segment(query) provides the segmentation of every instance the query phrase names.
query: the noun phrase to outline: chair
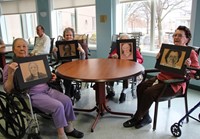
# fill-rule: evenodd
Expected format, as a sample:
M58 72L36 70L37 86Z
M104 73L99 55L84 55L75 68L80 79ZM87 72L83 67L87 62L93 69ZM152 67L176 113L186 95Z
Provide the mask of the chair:
M185 104L185 109L186 113L188 112L188 108L187 93L189 82L190 80L186 78L185 79L173 80L168 80L164 81L165 85L163 89L158 97L155 101L154 115L153 122L153 130L156 130L157 120L158 110L159 102L168 101L168 108L172 107L171 106L171 99L178 98L184 98ZM164 93L166 88L172 84L184 83L182 82L186 82L186 87L185 94L177 95L170 97L162 97L163 93ZM143 81L147 78L148 74L159 72L161 71L157 69L150 69L152 70L148 69L150 70L145 70L145 73L143 77ZM186 118L187 122L189 121L188 117L187 119Z
M75 34L74 40L78 40L78 43L81 45L85 52L86 53L85 57L87 60L89 55L90 56L89 50L90 52L88 45L88 39L89 35L87 34Z
M1 134L7 138L12 139L19 139L23 138L27 131L28 133L28 139L33 139L31 138L37 139L41 139L39 131L39 125L38 123L36 114L34 113L32 108L30 96L27 94L17 93L7 94L4 92L0 91L0 111L1 109L0 118L0 130ZM27 96L26 98L28 98L28 102L26 102L25 96Z
M53 58L54 54L53 50L54 44L54 42L55 38L50 38L51 42L50 43L50 48L48 56L49 58L49 63L52 63ZM54 58L56 59L55 56Z
M185 112L188 113L188 105L187 94L188 88L190 81L190 77L186 74L185 78L181 79L166 80L162 82L166 83L165 84L165 85L163 89L160 93L158 97L155 101L154 117L153 120L153 130L156 130L157 120L158 110L159 102L168 101L168 108L172 107L171 106L171 100L175 98L183 98L185 102ZM184 83L182 82L186 82L186 89L184 94L181 94L169 97L164 97L162 96L165 91L166 88L172 84L175 84ZM152 76L152 74L159 72L161 71L157 69L148 69L146 70L145 71L145 72L143 76L143 81L147 79L147 77ZM200 49L200 48L194 47L194 49L199 55ZM186 119L186 122L190 121L189 120L188 116Z

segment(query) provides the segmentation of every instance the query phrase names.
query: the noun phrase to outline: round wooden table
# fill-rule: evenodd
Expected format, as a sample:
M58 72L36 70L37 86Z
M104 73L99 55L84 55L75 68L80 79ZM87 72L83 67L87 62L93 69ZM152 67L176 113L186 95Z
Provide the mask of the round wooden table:
M71 62L65 63L59 66L56 70L56 72L58 76L64 79L68 79L76 81L91 82L95 82L96 98L96 106L92 109L74 109L76 110L90 112L96 110L97 110L97 115L91 129L92 133L98 121L99 117L103 115L105 111L110 112L108 113L119 115L131 116L134 114L129 113L115 112L111 111L106 105L105 88L105 86L106 82L111 81L121 80L128 79L141 74L144 72L144 67L140 64L139 63L127 60L115 59L89 59L85 60L78 60Z

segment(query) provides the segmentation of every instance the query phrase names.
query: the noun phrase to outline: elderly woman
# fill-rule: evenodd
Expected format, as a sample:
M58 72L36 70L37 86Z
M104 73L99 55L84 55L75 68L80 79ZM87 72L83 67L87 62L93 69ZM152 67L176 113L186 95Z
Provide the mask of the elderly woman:
M31 99L32 105L38 109L46 113L50 113L52 116L54 124L57 130L58 136L59 139L68 139L67 136L72 136L76 138L81 138L85 135L83 133L79 131L74 128L72 122L76 119L75 116L72 105L71 99L67 96L60 92L51 88L46 84L48 83L42 83L44 84L39 84L30 88L29 92ZM16 69L18 68L18 63L14 62L11 62L5 66L3 73L4 76L3 83L4 90L8 93L13 93L15 92L15 88L14 86L15 82L13 81ZM13 44L13 48L14 56L24 58L28 56L28 46L27 42L23 39L22 38L18 38L14 40ZM54 81L56 79L56 75L52 73L52 79L50 80Z
M184 78L182 76L174 73L167 72L161 71L157 76L140 83L137 87L137 99L138 97L137 105L137 109L135 114L133 118L127 121L122 125L125 127L131 127L135 126L136 129L140 128L151 123L153 121L152 120L149 114L149 110L151 106L154 101L159 95L164 86L163 80L182 78ZM187 27L183 26L179 26L175 31L174 35L173 36L174 44L179 46L182 47L187 47L187 46L191 39L191 33L189 29ZM167 97L176 95L177 94L184 93L186 88L186 83L182 83L178 84L171 84L166 90L163 95ZM199 67L198 56L198 54L193 50L192 50L189 58L185 60L185 65L197 68ZM159 58L160 54L159 55L158 53L157 58Z

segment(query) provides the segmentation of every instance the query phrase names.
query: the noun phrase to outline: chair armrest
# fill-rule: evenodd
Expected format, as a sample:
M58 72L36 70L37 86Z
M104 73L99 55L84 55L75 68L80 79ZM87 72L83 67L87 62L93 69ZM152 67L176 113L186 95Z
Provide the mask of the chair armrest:
M173 84L186 82L186 79L171 79L167 80L161 81L167 84Z
M187 67L188 70L195 71L197 73L194 73L194 77L196 80L200 80L200 69L199 68L191 67Z
M153 73L160 72L160 70L158 69L146 69L143 74L143 80L141 81L144 81L147 77L148 74Z

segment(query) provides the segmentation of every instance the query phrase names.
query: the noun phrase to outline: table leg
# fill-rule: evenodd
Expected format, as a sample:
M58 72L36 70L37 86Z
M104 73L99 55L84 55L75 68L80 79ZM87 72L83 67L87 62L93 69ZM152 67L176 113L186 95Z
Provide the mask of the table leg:
M90 109L82 109L74 108L75 111L90 112L95 111L93 110L97 110L97 114L95 119L93 123L91 128L91 132L93 132L95 127L96 127L97 124L100 117L101 116L103 116L105 111L107 112L115 115L130 116L132 117L134 115L131 113L115 112L110 110L106 104L105 86L105 82L96 82L96 88L95 86L96 92L96 106L94 108Z

